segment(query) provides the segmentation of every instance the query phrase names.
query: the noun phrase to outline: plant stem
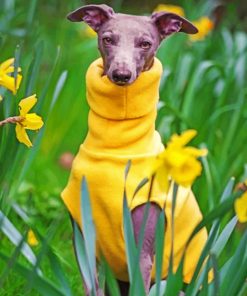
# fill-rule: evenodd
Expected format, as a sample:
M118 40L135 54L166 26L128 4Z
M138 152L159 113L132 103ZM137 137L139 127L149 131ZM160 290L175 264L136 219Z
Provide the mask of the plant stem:
M20 116L15 116L7 118L2 121L0 121L0 126L2 126L9 123L21 123L19 122L23 121L24 118Z

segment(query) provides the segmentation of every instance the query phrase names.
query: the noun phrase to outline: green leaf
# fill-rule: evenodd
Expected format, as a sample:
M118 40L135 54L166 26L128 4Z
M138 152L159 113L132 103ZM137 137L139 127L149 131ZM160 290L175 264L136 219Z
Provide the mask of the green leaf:
M214 244L211 250L211 253L215 254L218 257L220 255L228 241L237 223L237 218L235 217L231 219L231 220L224 228Z
M62 269L61 265L58 260L56 255L54 253L50 247L48 247L47 255L50 263L51 268L55 277L58 282L60 288L66 296L72 296L72 292L68 281Z
M191 235L187 243L188 245L190 242L197 233L204 227L208 225L216 219L218 218L218 219L222 217L231 209L236 198L238 198L241 194L241 192L237 192L229 196L229 198L228 198L213 209L206 215L200 223L196 226Z
M54 59L54 62L52 66L51 70L47 79L42 89L42 91L39 97L39 99L37 103L37 109L40 110L45 110L41 107L43 107L45 101L44 99L46 96L49 88L52 83L52 79L56 68L60 57L61 49L58 45L56 55ZM48 112L42 114L43 117L47 119L49 116L49 111L46 111Z
M186 92L183 103L183 115L187 117L188 118L190 113L193 108L192 107L192 103L195 96L195 92L199 84L201 79L202 79L202 75L204 75L207 71L216 66L212 61L202 61L198 66L198 68L194 72L192 77L190 78L189 85Z
M211 174L210 168L207 157L202 157L202 162L206 177L208 190L209 193L208 196L209 210L212 210L214 208L215 202L214 198L213 181L212 172ZM201 148L206 148L208 149L205 145L201 145Z
M246 230L234 255L233 256L226 272L224 275L224 278L221 278L222 285L221 286L221 295L227 295L228 292L231 291L234 293L238 292L236 289L241 287L245 280L247 275L247 248L246 250L247 242L247 232ZM235 295L233 294L228 294L231 295Z
M213 295L216 296L220 296L220 283L219 268L216 256L213 254L211 254L210 258L212 263L213 271L214 278L212 283L210 283L213 287Z
M165 296L172 296L179 295L179 293L182 289L183 285L183 264L184 260L182 257L182 260L178 267L177 271L174 274L173 272L169 274L168 273L167 283L166 287Z
M157 284L154 284L151 288L149 293L148 296L153 296L164 295L166 290L166 286L167 284L166 280L164 280L160 282L160 285L159 294L157 294Z
M105 270L105 274L106 284L110 295L113 296L120 296L120 292L118 284L115 278L113 273L110 268L107 262L104 258L101 258L101 262L103 265Z
M87 287L90 291L92 288L91 278L90 276L88 260L86 254L85 242L81 232L77 224L73 219L72 221L74 237L74 247L77 261L83 280L84 280Z
M15 88L17 84L17 80L18 68L20 65L21 48L21 47L22 46L18 45L16 47L14 61L14 72L15 84Z
M126 191L124 194L123 203L123 217L124 235L125 241L126 253L128 268L129 277L130 283L133 283L135 267L135 263L137 256L137 249L134 236L132 221L130 212L128 208L126 195Z
M91 205L90 201L88 188L87 183L85 177L83 177L81 187L81 210L83 233L85 245L85 249L88 262L89 270L93 292L96 294L95 278L96 272L96 252L95 248L96 240L95 228L93 220Z
M226 200L231 196L233 189L234 184L235 182L235 178L231 177L226 186L220 199L220 202L222 202Z
M63 88L67 78L68 72L69 71L63 71L60 76L55 87L55 88L52 100L50 104L50 107L48 112L50 113L53 109L54 105L55 105L58 98Z
M35 289L40 293L45 296L49 295L50 296L66 296L62 291L51 282L48 280L40 276L36 273L34 273L32 269L30 270L22 265L16 262L15 261L14 270L21 276L29 283L31 287ZM1 258L6 261L10 259L9 257L0 252L0 258ZM32 276L32 281L29 281L30 276Z
M145 178L142 180L141 181L136 188L133 195L132 200L134 199L136 195L142 187L148 183L149 181L149 179L147 178Z
M11 271L16 261L17 261L24 243L25 243L26 237L26 235L24 235L21 240L18 244L14 250L13 254L6 263L6 267L3 270L0 277L0 287L2 287L4 283L5 280Z
M156 268L155 273L155 282L156 290L155 295L157 296L161 295L161 281L162 273L163 259L165 240L165 216L164 211L161 211L156 227L155 234L155 264Z
M145 206L144 215L143 213L143 218L140 231L138 238L137 252L136 253L134 265L135 269L134 272L134 276L132 284L130 286L130 290L129 294L135 296L136 294L145 295L145 291L144 286L142 275L140 269L140 262L141 258L140 257L142 249L144 238L146 225L150 208L150 204L148 201Z
M4 214L0 209L0 228L1 230L15 246L18 246L21 241L22 241L23 237L19 231L17 229L11 222ZM35 255L32 250L28 244L24 242L22 245L21 252L28 261L33 265L35 265L37 260L37 259Z
M44 46L44 42L42 41L38 41L35 47L35 52L34 57L28 71L27 80L27 82L25 94L26 97L32 95L34 91L35 84L37 80L39 70L41 61L41 58L43 54Z
M171 251L169 261L169 269L168 276L173 273L173 264L174 250L174 246L175 228L174 222L175 216L174 216L175 211L178 188L178 186L175 182L173 185L172 206L171 217Z
M219 227L219 221L216 225L215 223L212 228L206 243L201 254L199 259L195 270L191 281L186 290L186 296L194 296L197 294L198 290L199 289L202 282L201 274L203 273L203 269L204 271L206 270L206 266L205 265L207 265L205 261L210 252L211 247L214 241L218 231ZM198 280L198 275L199 275L199 279ZM202 273L200 274L199 274L200 272ZM197 283L199 282L200 284ZM203 266L204 263L204 267Z

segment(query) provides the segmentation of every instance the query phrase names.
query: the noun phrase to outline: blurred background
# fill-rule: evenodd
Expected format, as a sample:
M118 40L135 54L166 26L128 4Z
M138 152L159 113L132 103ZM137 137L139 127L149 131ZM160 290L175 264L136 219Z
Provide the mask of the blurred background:
M165 67L160 89L160 102L157 123L157 127L165 144L173 133L178 133L191 127L198 131L198 136L193 144L207 147L210 153L204 163L204 172L194 185L194 190L203 213L207 213L211 209L219 202L219 197L225 185L232 176L239 182L246 178L247 165L247 90L246 86L247 52L247 6L245 0L231 1L196 0L164 1L124 1L118 0L112 1L0 0L0 63L14 56L22 69L23 80L16 96L1 88L0 95L4 98L0 102L0 120L18 114L18 102L26 96L37 93L38 103L33 110L43 118L45 125L38 133L29 133L34 147L29 149L16 141L13 126L0 127L0 209L22 235L27 234L30 228L36 229L52 248L66 272L70 274L69 279L76 296L81 294L81 282L73 252L71 238L71 228L68 214L60 199L60 194L67 181L69 174L68 168L72 155L76 153L87 132L87 119L88 107L85 97L85 72L92 61L99 57L96 35L84 23L71 23L65 18L68 13L82 5L104 3L113 7L115 11L134 14L150 14L155 10L165 9L166 4L172 5L199 28L199 34L193 38L180 33L169 38L162 43L157 55ZM15 271L6 267L6 258L2 255L0 259L0 295L36 295L34 290L25 278L16 275ZM13 255L14 247L4 234L0 233L0 249L3 254ZM40 255L41 264L51 279L52 273L46 259ZM232 244L226 252L231 252L241 233L241 229L235 234ZM35 253L40 254L41 246L37 243L33 248ZM26 261L20 257L21 263Z

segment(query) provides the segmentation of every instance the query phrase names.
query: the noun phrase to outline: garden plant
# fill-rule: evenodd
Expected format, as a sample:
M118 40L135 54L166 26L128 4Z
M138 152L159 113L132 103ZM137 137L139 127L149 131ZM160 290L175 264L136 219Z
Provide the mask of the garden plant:
M95 35L85 24L70 25L65 15L79 5L79 1L1 0L0 5L0 295L84 295L82 275L91 291L91 295L95 295L95 231L86 179L83 179L81 189L82 193L82 224L87 225L83 240L80 230L75 221L71 221L67 211L60 198L60 194L68 178L71 161L87 131L87 118L88 108L85 97L85 72L92 61L99 57ZM167 3L146 3L142 11L133 2L116 0L111 2L115 10L135 14L149 14L154 10L168 10L189 18L199 28L199 33L191 37L181 34L165 41L160 48L157 55L164 67L160 88L160 100L156 125L167 149L154 159L146 178L138 185L136 192L147 182L152 186L152 179L156 178L167 189L171 189L174 208L176 203L177 185L192 186L204 217L192 233L188 243L192 240L193 236L204 227L208 229L209 236L190 284L184 285L182 279L184 256L175 271L173 267L172 250L169 260L169 273L167 279L160 279L163 246L165 239L164 230L167 226L163 214L159 219L156 230L155 246L156 282L151 289L149 295L178 295L179 291L184 291L185 295L238 295L243 296L247 294L247 182L247 86L247 36L245 24L239 20L237 2L226 2L224 12L216 1L179 1ZM124 188L119 188L124 193L123 218L130 285L129 295L145 295L138 262L142 239L136 247L130 213ZM111 295L120 295L116 279L103 257L97 268L97 276L100 287ZM131 160L126 164L125 176L126 182L132 165ZM74 246L71 238L74 230Z

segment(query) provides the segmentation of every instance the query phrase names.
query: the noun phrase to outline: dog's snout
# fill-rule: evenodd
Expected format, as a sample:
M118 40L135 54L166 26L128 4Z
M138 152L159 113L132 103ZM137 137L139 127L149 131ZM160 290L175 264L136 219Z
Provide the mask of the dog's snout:
M112 74L113 81L120 84L124 84L128 82L129 82L129 81L131 77L131 72L128 70L121 70L117 69L113 71Z

